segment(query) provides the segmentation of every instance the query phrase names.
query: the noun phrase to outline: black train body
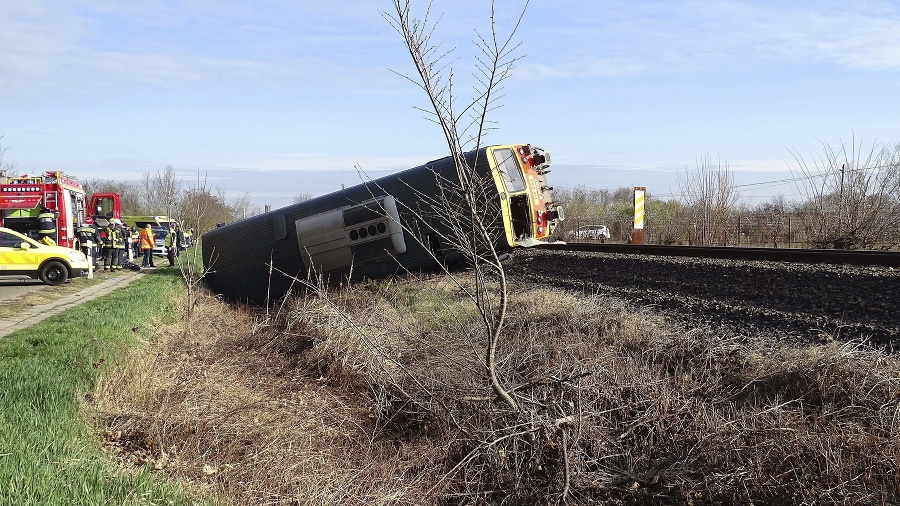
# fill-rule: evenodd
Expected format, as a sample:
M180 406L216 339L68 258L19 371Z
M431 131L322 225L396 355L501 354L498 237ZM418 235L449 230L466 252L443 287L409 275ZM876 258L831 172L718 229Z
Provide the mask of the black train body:
M450 232L444 220L436 219L441 209L427 204L450 185L459 184L453 158L447 157L423 165L211 230L202 235L202 253L207 282L211 289L231 300L264 305L278 300L299 286L295 278L305 280L310 269L332 281L344 279L378 278L408 270L418 270L437 266L436 256L441 263L452 263L461 257L442 245L439 237ZM507 236L496 245L499 252L514 247L519 239L535 239L535 235L547 237L563 211L553 205L542 174L549 163L549 155L528 145L489 146L466 154L466 159L488 183L486 194L495 205L500 236ZM537 212L553 222L537 228L532 217ZM508 162L511 152L517 167L504 169L500 152ZM518 187L518 192L506 193L504 185ZM519 177L522 183L507 181ZM515 169L521 174L508 176Z

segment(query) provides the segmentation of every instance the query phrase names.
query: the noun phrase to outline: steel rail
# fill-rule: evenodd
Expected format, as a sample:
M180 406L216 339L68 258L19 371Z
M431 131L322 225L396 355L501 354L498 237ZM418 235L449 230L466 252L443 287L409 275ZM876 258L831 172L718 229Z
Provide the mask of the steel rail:
M776 261L805 263L821 263L845 265L900 267L900 252L890 251L840 250L775 248L724 247L716 246L680 246L595 243L560 243L541 244L536 248L561 251L604 252L609 253L664 256L678 256L742 260Z

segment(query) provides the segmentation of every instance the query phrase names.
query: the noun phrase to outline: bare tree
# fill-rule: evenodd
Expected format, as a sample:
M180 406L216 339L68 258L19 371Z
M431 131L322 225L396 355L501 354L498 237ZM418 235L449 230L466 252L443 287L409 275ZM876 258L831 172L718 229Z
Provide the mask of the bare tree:
M646 225L649 236L649 241L667 245L682 244L688 236L688 218L689 214L681 203L675 200L648 199L646 203Z
M205 181L192 185L184 192L180 206L185 226L195 228L195 234L199 235L208 230L215 228L218 224L229 223L248 217L253 212L246 194L240 198L230 201L224 189L209 187Z
M303 202L310 200L314 197L311 193L300 193L302 194L295 195L293 199L293 203L295 204Z
M213 266L203 266L200 244L200 236L207 228L211 228L216 219L228 220L222 214L228 208L222 201L212 196L205 175L202 180L198 171L196 182L187 189L182 199L181 214L183 225L192 235L192 247L179 254L178 261L178 266L186 286L186 296L184 317L185 325L185 336L190 334L194 320L194 309L200 298L197 291L203 279Z
M145 207L153 212L163 211L166 216L172 217L178 214L178 205L182 196L182 181L175 175L175 170L171 165L167 165L163 171L158 171L155 173L145 173L143 177L142 184L143 195L145 203Z
M140 184L136 182L122 181L106 179L90 179L82 182L85 192L89 195L100 192L106 192L117 193L120 198L120 206L122 215L139 215L152 213L153 210L144 207L144 199L142 193L142 188Z
M790 240L787 234L790 217L788 204L783 196L779 195L774 197L769 201L760 203L751 209L744 209L739 216L741 231L749 245L763 245L768 244L775 248L789 244Z
M493 392L512 410L519 410L518 404L500 379L496 369L496 351L503 332L507 309L507 279L495 246L500 239L495 221L498 214L485 189L494 182L487 180L476 171L477 159L466 158L466 151L478 152L487 131L492 128L487 116L499 105L501 85L510 75L517 60L513 38L524 15L523 11L508 37L500 38L496 26L496 12L492 1L491 32L487 38L476 32L477 45L481 55L477 60L475 75L478 85L472 98L459 107L454 91L454 74L446 53L432 38L436 24L430 22L431 3L422 19L413 16L410 0L394 0L394 13L383 15L403 38L416 70L415 78L399 74L424 91L430 103L430 109L422 109L440 128L456 166L457 181L440 181L443 193L438 196L424 196L453 232L441 238L444 245L467 257L469 264L474 268L476 283L470 294L479 310L488 335L484 362Z
M4 147L0 143L0 177L10 177L16 175L15 164L10 161L4 161L4 156L8 148ZM0 140L2 140L4 136L0 135Z
M229 201L227 198L224 190L217 188L220 201L225 203L229 211L230 218L229 221L233 221L242 220L257 214L259 214L259 209L252 204L250 200L249 193L247 192L236 198Z
M464 335L462 348L483 356L461 363L453 361L443 366L461 372L454 382L465 383L472 377L464 371L485 371L493 396L460 396L450 400L439 395L448 385L410 374L410 381L421 397L406 398L411 392L398 383L394 387L402 398L426 409L448 426L455 428L467 448L465 455L447 455L455 463L428 493L449 486L457 497L476 502L492 494L511 495L519 485L539 489L542 497L559 494L557 500L566 503L570 492L569 444L578 444L577 415L571 415L574 405L549 399L537 386L557 382L559 377L576 378L581 376L557 368L526 353L515 355L520 343L509 341L515 330L506 328L510 285L495 246L506 240L493 177L476 169L486 163L478 158L488 152L480 150L486 133L495 126L486 118L498 107L503 84L520 58L514 54L519 45L512 43L524 15L524 8L507 38L498 36L496 11L492 1L491 32L486 38L476 31L476 44L479 50L475 74L478 85L469 101L458 101L454 93L454 74L447 55L432 39L436 24L430 23L431 3L423 20L412 16L409 0L394 0L395 13L385 16L404 39L416 69L415 78L403 76L423 90L431 103L426 116L441 128L456 170L456 178L437 176L438 191L433 195L419 193L417 204L398 202L415 216L416 224L403 224L412 237L422 225L438 234L441 246L468 260L472 282L468 283L444 270L461 294L468 298L480 318L480 328L473 336ZM541 459L545 440L555 453L555 471L546 476L531 475L529 465ZM498 462L492 457L500 446L508 450L530 448L535 451L511 456L508 463ZM473 402L491 402L486 407L468 411L458 407ZM498 366L497 353L503 347L503 370ZM546 490L546 479L556 482L552 490ZM439 220L441 227L429 227L430 220Z
M718 161L714 164L707 154L698 162L696 171L685 173L683 177L678 178L678 187L686 206L690 209L692 231L691 242L700 245L727 244L731 220L740 196L735 187L733 177L726 162Z
M554 195L556 201L564 205L566 212L566 220L555 230L557 237L564 238L570 232L576 230L583 225L602 224L609 225L612 213L611 209L613 204L611 192L606 189L593 189L580 186L575 188L555 190Z
M897 245L900 226L900 166L900 143L892 147L876 141L866 148L854 138L849 145L843 141L837 149L822 141L823 152L808 162L797 151L793 152L796 164L792 169L797 176L795 180L798 193L805 197L801 210L804 226L813 247L834 248L889 248Z

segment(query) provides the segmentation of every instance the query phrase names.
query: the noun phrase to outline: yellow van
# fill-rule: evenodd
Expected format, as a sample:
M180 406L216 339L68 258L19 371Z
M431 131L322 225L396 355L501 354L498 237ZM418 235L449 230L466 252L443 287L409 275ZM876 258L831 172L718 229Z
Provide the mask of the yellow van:
M49 285L58 285L64 283L67 279L88 275L88 264L85 255L79 251L59 246L51 246L40 243L17 232L7 228L0 227L0 279L21 279L25 278L38 279Z

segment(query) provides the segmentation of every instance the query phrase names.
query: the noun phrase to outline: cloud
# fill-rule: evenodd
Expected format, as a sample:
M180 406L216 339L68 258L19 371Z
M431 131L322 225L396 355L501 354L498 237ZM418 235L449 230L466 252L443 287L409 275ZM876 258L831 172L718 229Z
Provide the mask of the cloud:
M101 95L128 91L131 86L173 88L194 87L206 83L216 86L235 84L262 86L279 86L313 80L335 83L368 82L367 74L372 71L358 48L382 44L384 31L359 30L362 26L341 26L339 22L370 23L358 9L350 13L277 1L251 5L240 2L190 2L186 3L102 2L88 4L34 0L29 2L6 2L0 12L0 86L4 91L0 99L12 102L48 95L60 98L88 94ZM347 75L358 75L358 80L348 79Z
M516 77L548 79L642 75L727 68L731 66L783 64L804 65L810 62L823 62L839 67L880 71L900 71L900 11L895 4L887 2L839 2L826 0L810 3L688 0L665 2L611 2L564 10L578 17L561 17L550 9L537 13L545 23L533 35L540 40L526 40L523 50L529 55L517 69Z
M524 63L516 67L514 74L518 79L558 79L592 77L620 76L640 73L648 67L644 64L630 61L625 58L602 58L592 61L553 63Z
M900 70L900 15L896 12L877 15L850 12L836 13L805 12L792 15L771 25L774 43L767 49L773 53L796 59L811 58L833 62L844 67L872 70Z

